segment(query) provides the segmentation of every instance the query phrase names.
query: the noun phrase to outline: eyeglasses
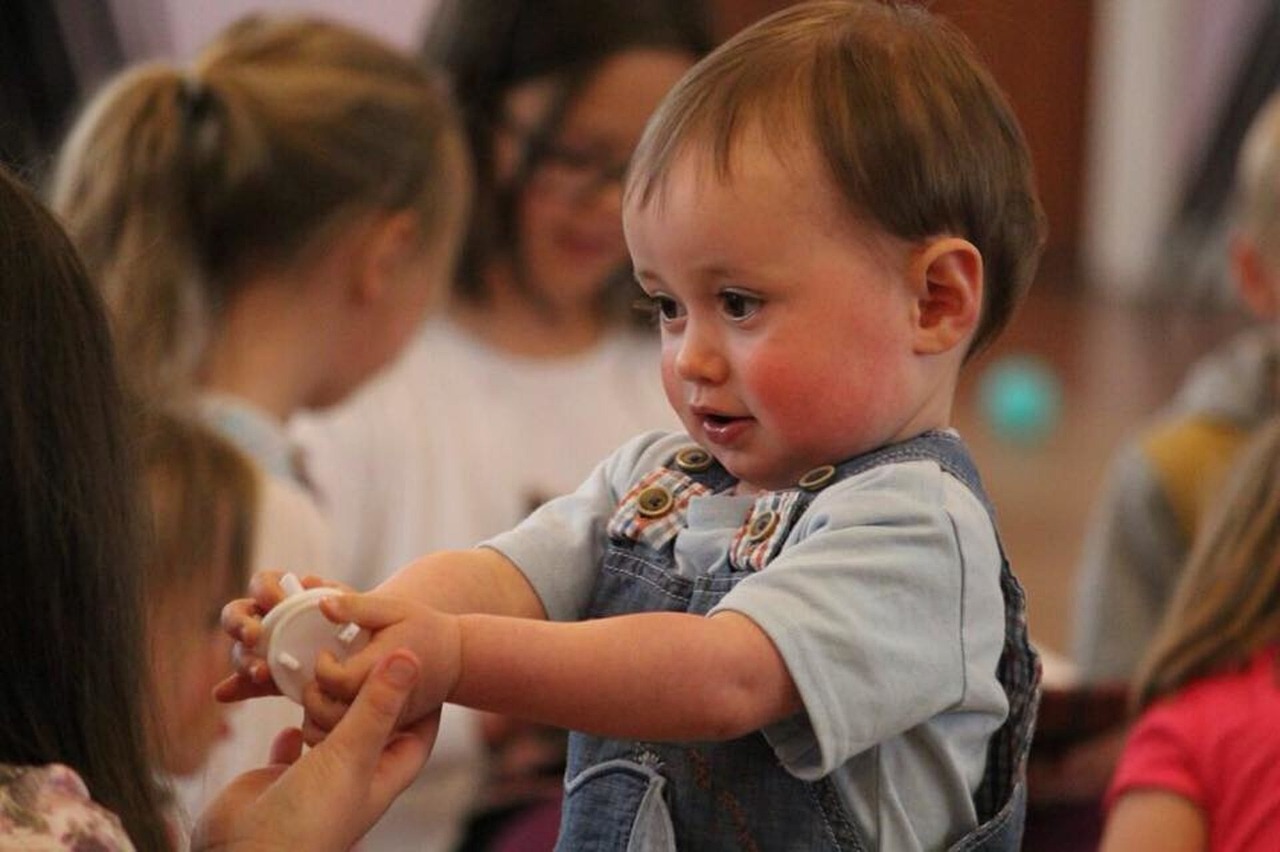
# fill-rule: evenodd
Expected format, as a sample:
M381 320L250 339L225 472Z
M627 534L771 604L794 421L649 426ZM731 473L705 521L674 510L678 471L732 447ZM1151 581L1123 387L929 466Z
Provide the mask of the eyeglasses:
M525 127L508 117L502 124L501 129L516 136L527 148L527 159L530 169L530 183L569 200L579 201L593 197L604 188L615 184L622 185L630 159L621 162L595 147L574 145L546 137L542 132Z
M549 191L576 201L593 197L603 189L616 184L620 186L625 178L629 161L619 162L593 151L547 141L533 153L532 161L533 165L532 180Z

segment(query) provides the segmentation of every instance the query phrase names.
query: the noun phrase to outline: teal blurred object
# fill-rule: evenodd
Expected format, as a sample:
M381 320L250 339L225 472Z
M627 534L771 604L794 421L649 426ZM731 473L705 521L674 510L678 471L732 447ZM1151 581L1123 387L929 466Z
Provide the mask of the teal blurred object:
M978 389L981 410L989 426L1000 439L1016 444L1033 445L1045 439L1056 427L1061 405L1061 383L1052 369L1041 359L1029 356L1007 356L993 362L981 376Z

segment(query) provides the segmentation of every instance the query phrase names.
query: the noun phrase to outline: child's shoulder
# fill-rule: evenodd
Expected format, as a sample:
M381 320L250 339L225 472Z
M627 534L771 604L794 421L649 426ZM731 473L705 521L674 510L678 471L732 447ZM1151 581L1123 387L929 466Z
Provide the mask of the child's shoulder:
M610 477L615 480L633 481L669 464L682 449L693 448L697 446L687 434L679 431L653 430L636 435L620 446L606 462L614 474Z

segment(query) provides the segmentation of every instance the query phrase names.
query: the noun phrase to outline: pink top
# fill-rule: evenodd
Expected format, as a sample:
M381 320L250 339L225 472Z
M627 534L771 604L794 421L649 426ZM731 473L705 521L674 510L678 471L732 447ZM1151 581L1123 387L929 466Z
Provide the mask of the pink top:
M1277 668L1277 648L1261 650L1244 670L1206 677L1148 708L1132 729L1104 802L1109 810L1122 794L1136 789L1155 788L1183 796L1202 809L1207 819L1210 850L1244 850L1275 849L1280 835L1280 674Z
M35 767L0 764L0 848L7 850L29 850L43 852L62 850L110 850L114 852L131 852L135 849L115 815L93 802L80 776L67 766L56 764Z

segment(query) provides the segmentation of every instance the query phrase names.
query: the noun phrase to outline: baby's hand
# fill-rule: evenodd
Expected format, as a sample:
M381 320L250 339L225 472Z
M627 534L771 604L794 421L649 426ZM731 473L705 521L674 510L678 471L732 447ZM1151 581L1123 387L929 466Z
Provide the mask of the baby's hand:
M284 573L264 570L251 578L247 597L234 600L224 606L221 615L221 626L235 641L232 656L236 672L215 687L214 696L218 701L231 702L266 695L279 695L280 691L272 679L268 663L259 653L264 650L258 647L263 631L262 618L289 595L289 591L283 584ZM350 591L349 587L313 576L305 576L300 583L304 589L327 587Z
M392 596L372 594L349 594L324 599L320 604L321 611L336 624L355 622L374 634L368 646L340 663L328 654L321 654L316 663L315 681L304 690L303 703L307 716L302 732L310 745L321 741L343 717L377 662L397 648L408 648L424 661L422 676L401 713L400 729L411 727L437 711L450 695L460 675L460 635L456 616Z

